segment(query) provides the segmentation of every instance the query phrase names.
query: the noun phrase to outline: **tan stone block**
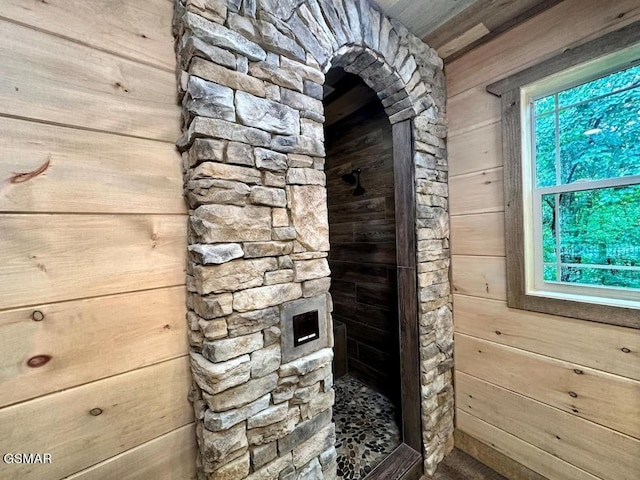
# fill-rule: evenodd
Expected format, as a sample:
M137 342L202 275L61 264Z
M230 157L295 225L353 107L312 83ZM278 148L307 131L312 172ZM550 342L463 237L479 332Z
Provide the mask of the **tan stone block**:
M227 86L233 89L251 93L252 94L261 97L265 96L264 82L249 75L243 74L226 68L198 57L194 57L189 70L190 74Z
M321 186L290 186L288 198L289 198L291 207L291 217L293 226L296 232L296 245L293 249L297 252L310 251L329 251L329 231L326 192L325 188Z
M200 294L217 293L240 290L253 287L262 286L265 272L277 269L277 261L273 258L259 258L257 259L247 259L237 260L220 265L210 266L203 266L197 265L193 267L193 272L197 289Z

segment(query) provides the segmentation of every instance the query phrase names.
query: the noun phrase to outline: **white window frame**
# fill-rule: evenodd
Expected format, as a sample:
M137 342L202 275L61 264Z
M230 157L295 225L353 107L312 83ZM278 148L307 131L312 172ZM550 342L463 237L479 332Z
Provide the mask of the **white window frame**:
M543 187L536 187L535 142L533 104L535 100L549 96L629 67L630 62L640 62L640 43L624 50L597 59L560 72L520 88L521 143L523 208L525 288L528 295L571 300L640 309L640 291L636 289L617 287L574 284L544 281L543 276L542 237L542 195L640 184L640 175Z

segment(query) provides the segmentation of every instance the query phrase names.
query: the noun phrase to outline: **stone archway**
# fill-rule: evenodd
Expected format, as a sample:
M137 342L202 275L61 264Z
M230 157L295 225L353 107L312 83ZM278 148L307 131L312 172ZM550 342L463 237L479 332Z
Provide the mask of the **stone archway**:
M200 478L220 479L267 478L332 478L335 474L334 434L330 410L334 400L330 370L331 354L328 240L324 162L322 88L325 72L334 65L358 75L377 92L394 127L411 145L406 154L411 162L411 210L415 212L415 225L405 245L417 271L416 308L420 365L407 366L407 374L420 377L421 428L425 471L429 474L452 445L453 392L451 386L452 351L447 200L443 65L434 51L364 0L177 0L175 20L185 135L177 143L184 153L186 196L189 206L188 314L194 387L191 394L196 413L199 450L198 462ZM287 344L292 337L289 317L312 308L319 312L319 337L299 351Z

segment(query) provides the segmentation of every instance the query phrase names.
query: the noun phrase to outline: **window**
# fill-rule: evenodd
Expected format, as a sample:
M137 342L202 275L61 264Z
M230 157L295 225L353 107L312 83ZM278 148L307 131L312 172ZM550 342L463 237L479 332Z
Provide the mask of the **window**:
M508 304L512 307L640 328L640 47L637 29L627 27L549 60L490 86L487 90L502 97L505 170Z

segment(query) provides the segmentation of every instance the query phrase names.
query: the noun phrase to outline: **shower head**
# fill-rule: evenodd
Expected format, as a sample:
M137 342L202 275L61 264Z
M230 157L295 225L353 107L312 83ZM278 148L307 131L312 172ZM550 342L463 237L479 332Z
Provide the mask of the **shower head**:
M352 170L352 172L345 174L341 177L343 181L350 185L355 185L357 181L355 176L356 170Z
M361 169L357 168L351 171L350 173L342 175L341 179L350 185L355 185L356 187L351 195L358 196L362 195L367 191L360 185L360 177Z
M366 191L360 184L359 181L358 183L352 194L354 196L359 196L363 195Z

